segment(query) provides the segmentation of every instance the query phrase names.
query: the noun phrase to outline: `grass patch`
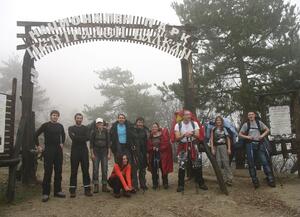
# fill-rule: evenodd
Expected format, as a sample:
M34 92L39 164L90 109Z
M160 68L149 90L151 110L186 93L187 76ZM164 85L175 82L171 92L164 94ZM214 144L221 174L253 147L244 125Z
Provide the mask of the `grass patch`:
M27 185L29 186L22 185L21 181L16 183L15 196L15 200L11 203L14 204L18 204L33 198L41 194L41 186L39 185ZM8 176L7 175L2 173L4 171L0 171L0 178L1 176L0 183L0 209L8 205L6 198L7 184L7 180Z

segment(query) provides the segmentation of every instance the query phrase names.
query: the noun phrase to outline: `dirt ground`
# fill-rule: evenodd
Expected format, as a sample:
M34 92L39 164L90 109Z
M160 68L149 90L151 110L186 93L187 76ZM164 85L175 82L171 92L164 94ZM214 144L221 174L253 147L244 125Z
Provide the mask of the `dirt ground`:
M10 205L0 202L0 216L7 217L85 217L95 216L100 217L136 217L140 216L147 217L173 217L177 216L188 217L216 217L220 216L225 217L233 217L237 216L252 217L256 216L267 217L277 217L300 216L300 180L296 176L282 177L283 188L278 184L277 188L270 188L263 182L263 178L261 175L261 188L255 191L251 184L246 170L241 170L235 171L234 186L229 188L229 196L224 195L220 192L215 178L211 169L207 168L204 173L209 189L208 191L199 190L197 195L194 183L190 181L186 183L186 189L184 194L176 193L176 172L170 175L170 189L167 190L161 189L155 191L150 188L146 193L139 192L130 198L125 198L115 199L111 193L100 193L88 198L83 195L83 189L79 188L77 197L71 199L68 194L66 199L54 198L52 196L48 203L42 203L40 194L41 186L31 186L23 187L18 184L17 189L17 198L15 204ZM64 162L63 188L66 193L68 193L69 172L69 162ZM148 186L151 187L151 176L147 173ZM0 174L1 179L6 176L5 171L1 169ZM78 176L79 185L82 186L81 177L81 172ZM42 172L39 168L39 179L41 179ZM0 193L4 194L3 187ZM39 167L43 167L40 163Z

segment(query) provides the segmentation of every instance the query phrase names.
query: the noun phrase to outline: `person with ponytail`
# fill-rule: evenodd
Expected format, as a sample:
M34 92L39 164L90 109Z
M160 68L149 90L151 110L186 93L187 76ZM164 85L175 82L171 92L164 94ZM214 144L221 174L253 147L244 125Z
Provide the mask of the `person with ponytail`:
M130 192L134 191L133 190L132 186L131 169L131 165L129 164L129 160L127 155L125 154L120 154L122 155L118 155L116 159L116 163L114 165L112 173L108 181L109 185L113 189L114 195L117 199L121 197L121 190L123 191L123 195L126 197L131 197Z

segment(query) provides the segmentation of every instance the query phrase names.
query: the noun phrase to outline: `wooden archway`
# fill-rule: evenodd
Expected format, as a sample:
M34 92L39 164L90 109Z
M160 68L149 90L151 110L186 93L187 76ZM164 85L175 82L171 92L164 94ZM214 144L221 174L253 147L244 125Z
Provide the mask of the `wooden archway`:
M191 35L192 30L190 26L178 26L166 24L157 20L136 16L117 14L110 14L96 13L70 17L49 22L18 21L16 26L24 27L24 33L17 33L17 38L22 39L23 43L17 46L17 50L25 50L22 72L22 119L26 124L18 129L22 132L23 138L16 141L22 141L23 168L23 182L31 182L30 178L35 176L32 173L35 163L30 152L34 147L33 134L35 128L34 123L34 112L32 111L33 85L31 81L31 71L34 66L34 62L48 54L62 48L82 43L97 41L116 41L134 43L150 46L160 50L180 59L182 71L182 79L184 94L184 108L190 110L195 113L193 72L192 63L193 43L196 42ZM228 192L219 168L208 147L205 145L205 150L214 168L221 189L226 195Z

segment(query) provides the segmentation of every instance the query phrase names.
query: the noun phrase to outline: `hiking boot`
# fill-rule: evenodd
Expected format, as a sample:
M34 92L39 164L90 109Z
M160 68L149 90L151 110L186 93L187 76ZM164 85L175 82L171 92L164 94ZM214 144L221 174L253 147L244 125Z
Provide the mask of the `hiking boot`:
M42 195L42 202L46 202L50 199L49 196L50 195Z
M182 186L178 186L177 191L178 192L183 192L184 191L184 187Z
M209 189L208 188L205 183L199 183L199 188L205 191Z
M168 181L168 176L166 175L162 177L163 181L163 187L164 189L168 189L169 188Z
M107 186L107 184L103 184L102 187L102 192L104 192L109 193L110 191Z
M67 197L66 196L63 192L56 192L55 194L54 192L54 197L63 198Z
M114 193L114 197L116 198L120 198L121 196L121 194L119 193Z
M253 185L255 189L257 189L261 186L260 185L258 180L254 181L253 180Z
M84 190L84 195L88 197L94 196L93 195L91 191L91 187L86 187Z
M131 190L130 193L135 194L137 193L137 190L135 188Z
M141 188L143 191L147 191L148 189L148 187L146 186L141 186Z
M274 188L275 186L276 188L276 185L274 181L268 181L268 184L269 186Z
M128 198L132 196L131 195L129 192L125 191L123 192L123 196Z
M76 193L74 192L70 192L70 198L75 198L76 197Z
M93 193L99 193L99 184L95 184L94 187Z

